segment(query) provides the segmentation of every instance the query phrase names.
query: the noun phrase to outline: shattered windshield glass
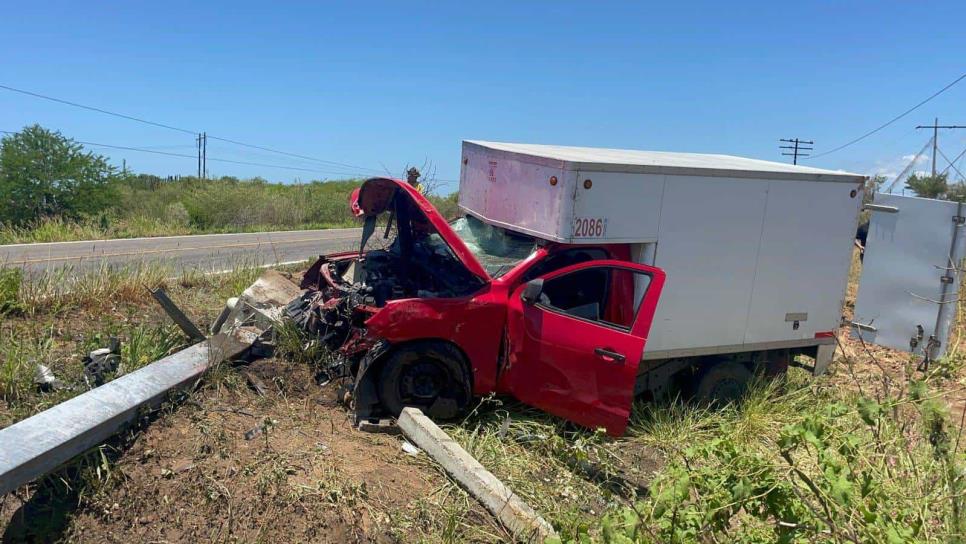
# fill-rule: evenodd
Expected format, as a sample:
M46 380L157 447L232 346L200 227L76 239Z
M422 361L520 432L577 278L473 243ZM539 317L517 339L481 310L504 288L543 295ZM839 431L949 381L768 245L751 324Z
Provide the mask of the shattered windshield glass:
M472 216L467 215L456 220L450 224L453 231L458 235L491 277L498 277L531 254L535 248L535 238L489 225Z

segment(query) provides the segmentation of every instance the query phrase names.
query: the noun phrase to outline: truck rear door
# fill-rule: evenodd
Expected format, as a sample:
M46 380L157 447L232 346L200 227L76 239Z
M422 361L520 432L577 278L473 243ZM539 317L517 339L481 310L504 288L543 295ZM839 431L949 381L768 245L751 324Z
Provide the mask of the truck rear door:
M865 207L872 211L852 325L855 335L864 341L932 358L939 358L947 348L949 330L955 316L966 238L961 231L964 227L964 205L960 203L879 193L875 195L874 204Z
M604 427L610 435L623 435L630 414L637 372L653 317L664 282L664 272L658 268L614 260L595 260L562 268L520 286L511 294L508 304L508 337L507 364L501 379L506 389L521 401L579 424L592 428Z

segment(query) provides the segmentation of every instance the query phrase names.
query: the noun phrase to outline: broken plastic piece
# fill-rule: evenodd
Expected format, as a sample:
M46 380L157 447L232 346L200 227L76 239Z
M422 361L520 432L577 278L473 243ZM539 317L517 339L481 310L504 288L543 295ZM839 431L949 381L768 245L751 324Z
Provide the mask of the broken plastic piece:
M421 450L408 441L404 440L401 445L402 450L407 454L413 456L418 456Z
M44 391L60 389L64 387L64 384L56 378L50 368L42 364L37 364L35 368L35 373L34 382L40 390Z
M110 347L97 349L92 351L83 359L84 371L84 375L89 387L96 387L104 384L107 375L117 371L120 361L120 342L112 338Z

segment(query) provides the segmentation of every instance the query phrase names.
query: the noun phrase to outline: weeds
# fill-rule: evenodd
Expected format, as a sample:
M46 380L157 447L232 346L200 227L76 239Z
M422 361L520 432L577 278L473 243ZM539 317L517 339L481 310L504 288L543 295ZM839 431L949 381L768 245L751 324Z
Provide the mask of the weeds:
M139 325L131 329L126 340L121 342L121 362L117 371L118 376L132 372L168 355L185 344L184 336L174 325L161 325L151 326Z
M13 337L3 338L0 348L0 397L6 404L11 405L21 402L28 396L32 389L33 368L31 364L31 350L20 341Z
M300 327L290 320L286 320L274 329L274 340L276 344L276 353L279 357L297 364L306 364L325 367L324 362L333 355L315 338L311 338Z
M669 455L669 463L652 482L648 496L610 509L600 521L575 531L563 531L563 541L580 541L592 537L605 542L669 542L730 541L740 537L742 542L910 542L961 542L963 517L963 467L955 453L954 436L942 404L924 381L912 381L904 388L877 391L875 398L826 389L792 375L788 381L756 384L742 403L714 411L675 403L660 411L657 407L640 410L632 424L633 436L616 444L643 441L660 445Z
M22 310L22 305L20 299L20 289L23 282L23 273L20 269L0 268L0 316L2 316Z
M94 269L81 271L69 266L41 271L24 277L20 285L16 303L23 313L30 315L59 312L67 308L75 309L81 307L97 306L106 302L130 302L143 300L146 287L164 286L174 274L172 267L163 263L139 262L131 265L115 266L103 264Z

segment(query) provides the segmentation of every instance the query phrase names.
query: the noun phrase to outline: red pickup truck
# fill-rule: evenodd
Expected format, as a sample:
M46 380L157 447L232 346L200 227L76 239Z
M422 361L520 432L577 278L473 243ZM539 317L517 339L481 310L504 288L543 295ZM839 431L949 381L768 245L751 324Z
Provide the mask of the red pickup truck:
M364 221L359 251L323 256L306 272L302 284L307 293L289 307L289 314L335 354L323 370L328 377L343 379L358 420L397 415L404 406L417 406L436 418L453 417L469 408L473 397L494 393L511 395L523 402L579 424L620 436L625 430L633 401L639 365L666 276L661 269L631 262L627 244L573 245L549 242L485 224L469 215L449 223L415 187L396 179L376 178L366 181L350 200L352 211Z

